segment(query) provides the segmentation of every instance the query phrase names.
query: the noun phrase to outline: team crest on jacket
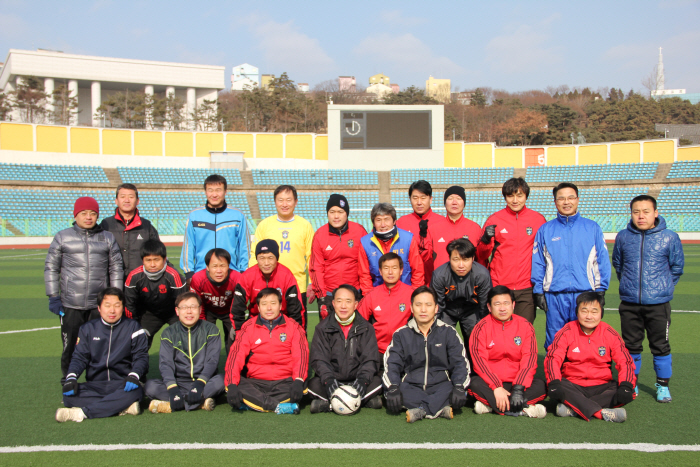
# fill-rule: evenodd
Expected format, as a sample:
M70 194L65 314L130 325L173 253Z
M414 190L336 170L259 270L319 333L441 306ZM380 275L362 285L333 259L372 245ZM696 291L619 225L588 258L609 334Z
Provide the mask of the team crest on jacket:
M606 352L606 347L602 346L600 348L599 346L598 352L600 356L605 356Z
M399 303L399 310L402 312L404 312L406 308L406 307L405 303L401 303L400 305Z
M280 336L279 337L281 342L285 342L287 337L286 333L280 333Z
M348 240L347 244L349 248L353 248L354 244L354 240L353 239L349 239L351 240Z
M289 232L285 230L285 231L282 232L282 237L283 239L287 239L289 235Z
M531 227L527 227L526 230L526 232L528 236L532 235L533 231L533 228Z
M231 290L227 290L226 292L225 290L225 296L227 297L231 295L232 293L232 291Z
M167 288L164 284L160 284L159 287L159 293L163 294L167 293Z
M514 339L514 343L518 346L520 346L522 342L520 336L516 336Z

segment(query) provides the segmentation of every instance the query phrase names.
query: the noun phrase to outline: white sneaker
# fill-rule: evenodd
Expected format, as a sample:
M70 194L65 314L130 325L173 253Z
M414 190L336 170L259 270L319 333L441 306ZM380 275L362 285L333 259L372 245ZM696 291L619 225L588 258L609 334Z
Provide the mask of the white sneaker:
M539 404L531 405L524 408L522 412L531 418L545 418L546 414L546 409L543 405Z
M57 410L55 417L56 421L60 423L68 421L81 422L86 418L85 414L81 408L77 407L71 408L61 408Z
M560 417L573 417L576 415L572 409L566 405L562 403L558 403L556 407L556 410L555 414Z
M622 423L622 422L626 421L626 410L623 408L616 408L612 409L602 409L601 413L603 420L610 422Z
M202 410L209 411L213 411L216 405L216 404L213 398L206 398L204 402L201 407Z
M128 415L139 415L141 412L141 408L138 400L132 404L125 410L121 412L118 414L119 416Z
M475 414L482 414L491 413L493 409L489 406L477 400L474 406L474 410L473 410Z

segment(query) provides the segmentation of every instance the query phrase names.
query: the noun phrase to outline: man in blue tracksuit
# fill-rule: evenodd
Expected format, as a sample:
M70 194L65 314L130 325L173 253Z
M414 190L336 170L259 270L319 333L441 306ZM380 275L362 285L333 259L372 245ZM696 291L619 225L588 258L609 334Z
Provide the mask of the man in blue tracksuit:
M657 402L667 403L672 400L668 387L672 371L672 358L668 335L671 318L670 302L673 297L674 288L683 272L684 256L681 241L676 233L666 228L665 220L658 213L656 199L647 195L634 197L630 204L631 219L626 229L618 233L613 251L612 262L620 282L619 289L621 301L619 308L622 335L625 345L635 362L635 372L638 377L641 368L642 358L641 354L645 331L647 335L656 373Z
M240 210L230 207L226 204L225 197L227 186L226 180L223 176L214 174L205 178L204 187L207 200L206 204L193 210L188 217L181 256L180 266L186 277L188 285L194 273L206 268L205 257L208 251L214 248L222 248L228 251L231 256L230 268L242 273L247 269L249 260L250 242L250 237L245 216Z
M557 217L541 226L536 235L533 247L533 255L531 277L536 305L546 312L546 331L545 348L549 347L558 331L568 322L576 320L576 297L584 291L597 291L604 305L604 293L608 288L611 271L609 257L602 230L596 222L582 217L578 211L578 188L573 183L560 183L553 191L555 203L558 211Z

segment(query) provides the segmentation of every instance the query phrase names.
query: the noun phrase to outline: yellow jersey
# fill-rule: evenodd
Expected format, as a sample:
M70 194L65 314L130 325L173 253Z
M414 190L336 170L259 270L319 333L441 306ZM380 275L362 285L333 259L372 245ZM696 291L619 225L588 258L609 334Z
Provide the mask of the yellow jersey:
M297 281L300 293L305 293L307 289L307 272L309 267L314 231L310 222L296 214L291 221L281 221L274 215L261 221L256 228L251 247L249 266L257 264L255 253L257 242L266 239L272 239L278 243L280 252L279 262L291 270Z

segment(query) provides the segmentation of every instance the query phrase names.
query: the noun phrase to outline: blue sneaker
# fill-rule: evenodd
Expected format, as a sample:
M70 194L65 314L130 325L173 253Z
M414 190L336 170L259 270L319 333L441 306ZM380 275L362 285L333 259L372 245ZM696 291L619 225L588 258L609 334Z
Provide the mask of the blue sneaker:
M638 395L639 393L638 389L638 385L635 385L634 392L635 390L635 395Z
M297 403L280 403L275 410L275 414L299 414L299 407Z
M670 403L672 400L669 389L667 386L661 386L660 384L656 383L655 385L657 389L657 402L662 403Z

